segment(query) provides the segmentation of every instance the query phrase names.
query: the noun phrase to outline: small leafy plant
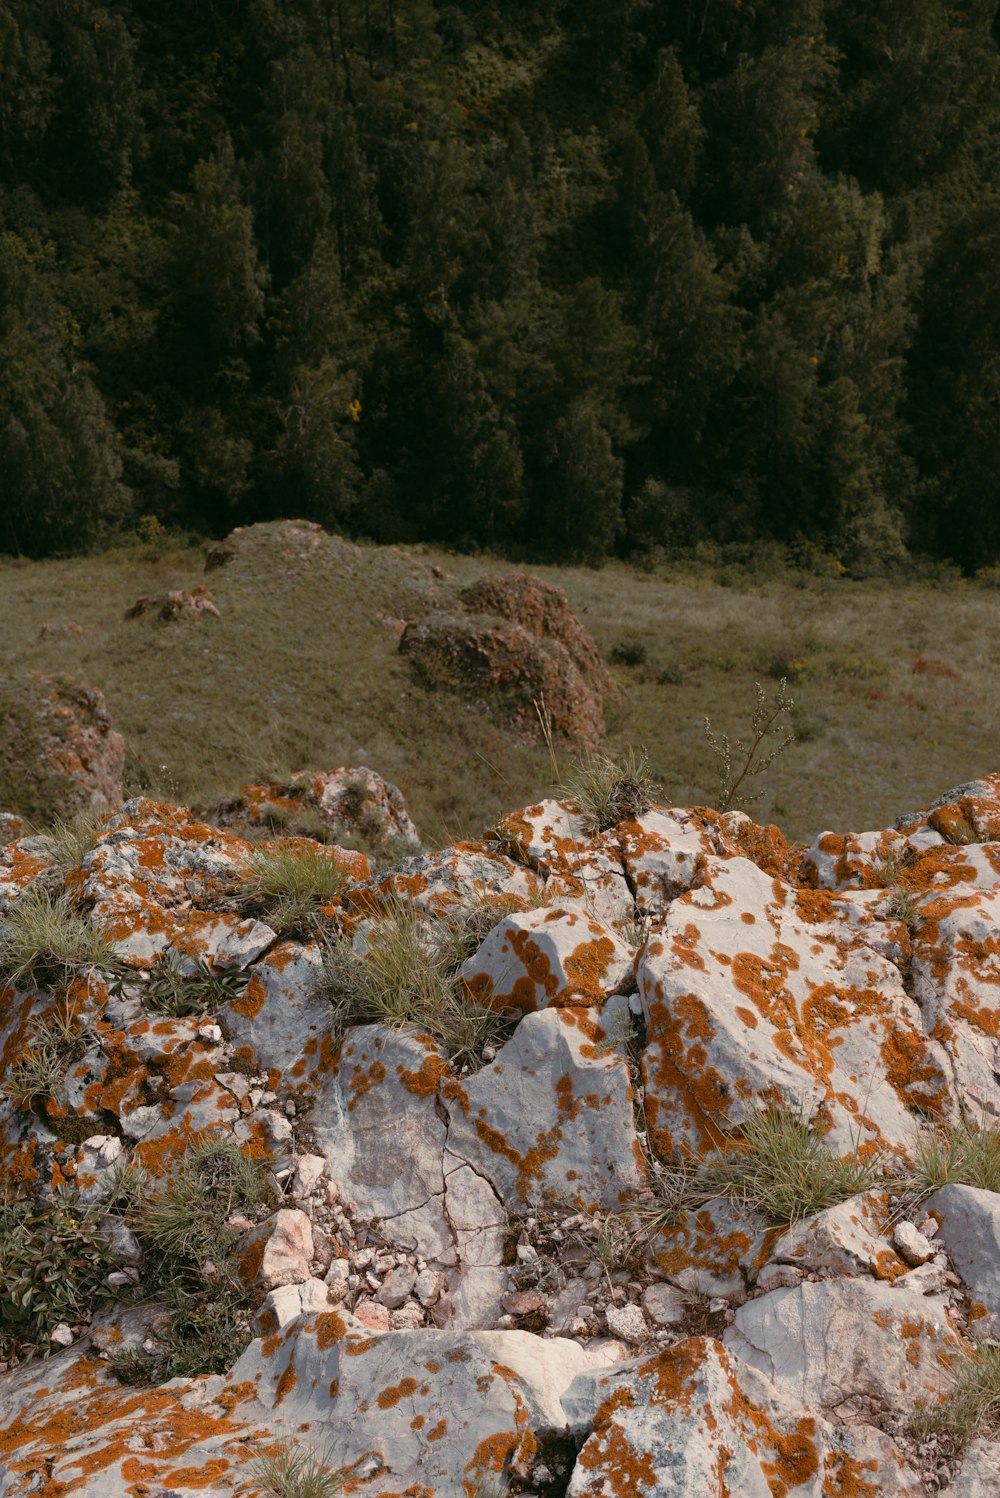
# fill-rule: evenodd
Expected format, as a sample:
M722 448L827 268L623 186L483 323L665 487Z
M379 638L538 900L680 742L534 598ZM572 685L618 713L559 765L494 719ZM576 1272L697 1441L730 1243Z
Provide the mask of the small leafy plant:
M214 969L205 958L197 959L196 971L192 974L187 970L183 961L176 953L169 952L154 965L147 980L138 991L144 1008L156 1013L177 1017L204 1017L240 995L248 982L248 974L239 970ZM123 986L120 982L112 987L120 991Z
M4 917L0 933L0 971L16 988L64 986L79 970L100 969L112 973L119 969L120 964L97 929L74 909L68 893L53 894L45 889L32 887L24 891Z
M750 736L731 741L728 735L715 733L708 718L704 720L705 733L716 760L719 775L717 809L722 812L752 804L762 798L763 792L750 793L741 789L747 781L765 773L778 757L794 740L794 731L789 727L794 701L787 693L787 680L781 678L773 701L769 701L763 685L759 682L755 685L756 703L751 719Z
M641 817L648 809L658 789L650 777L648 757L644 748L637 752L630 748L619 758L598 754L592 754L576 762L560 791L580 808L586 830L599 833L610 830L623 821Z
M96 1303L113 1296L104 1279L114 1263L109 1243L98 1230L99 1214L95 1209L79 1212L77 1193L63 1187L56 1196L39 1205L28 1196L0 1197L0 1349L20 1355L47 1354L51 1349L48 1335L58 1323L84 1320Z

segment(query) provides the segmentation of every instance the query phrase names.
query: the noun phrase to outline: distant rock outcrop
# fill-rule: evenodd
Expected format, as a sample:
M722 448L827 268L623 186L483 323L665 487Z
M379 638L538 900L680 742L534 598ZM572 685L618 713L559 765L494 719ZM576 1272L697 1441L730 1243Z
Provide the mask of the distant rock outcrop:
M263 827L287 830L291 835L321 836L323 840L360 845L373 852L398 859L420 850L420 839L398 788L364 766L324 772L306 771L281 782L271 779L244 787L236 797L216 809L215 820L232 828Z
M456 595L461 614L437 614L409 623L400 635L400 650L426 685L457 690L464 695L480 699L501 722L537 737L542 731L540 715L547 714L553 731L584 750L595 750L605 737L604 702L617 696L616 687L594 643L571 610L563 590L527 575L506 574L482 579Z
M0 1295L0 1491L9 1498L134 1498L162 1493L251 1498L248 1452L292 1440L321 1454L348 1493L463 1498L501 1483L535 1498L729 1494L752 1498L984 1498L1000 1489L1000 1442L976 1440L965 1461L908 1427L915 1409L939 1404L967 1350L1000 1325L1000 1193L961 1182L921 1196L897 1186L931 1125L1000 1128L1000 774L966 785L887 830L822 836L799 848L737 813L659 806L597 834L580 805L548 800L509 814L487 837L373 870L364 855L329 847L344 883L299 929L279 932L241 906L241 871L271 845L149 800L130 800L107 819L77 865L58 876L29 838L0 850L0 964L22 911L42 897L104 939L107 951L0 988L0 1199L32 1202L30 1219L0 1253L25 1255L47 1212L100 1215L139 1165L154 1206L204 1141L227 1141L269 1168L270 1195L238 1209L225 1197L231 1259L201 1265L208 1296L234 1273L250 1307L222 1365L202 1376L150 1374L175 1329L158 1305L157 1252L127 1204L102 1220L108 1255L89 1303L10 1273ZM811 1121L830 1154L871 1165L846 1200L778 1219L738 1194L691 1201L672 1187L767 1114ZM295 849L283 818L309 806L342 825L361 771L248 789L225 819L277 820L275 850ZM49 1361L25 1359L44 1299L41 1332Z
M124 739L113 729L102 692L66 676L38 676L0 679L0 792L10 808L32 820L69 819L80 812L105 812L121 804L125 749Z

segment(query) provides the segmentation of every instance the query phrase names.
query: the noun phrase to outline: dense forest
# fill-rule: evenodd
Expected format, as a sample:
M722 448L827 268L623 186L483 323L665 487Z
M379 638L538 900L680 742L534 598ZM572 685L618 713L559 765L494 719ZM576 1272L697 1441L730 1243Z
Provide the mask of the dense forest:
M0 550L34 557L88 548L155 521L210 533L292 512L354 535L579 561L767 539L861 575L926 554L976 569L1000 559L1000 20L993 0L467 0L0 0Z

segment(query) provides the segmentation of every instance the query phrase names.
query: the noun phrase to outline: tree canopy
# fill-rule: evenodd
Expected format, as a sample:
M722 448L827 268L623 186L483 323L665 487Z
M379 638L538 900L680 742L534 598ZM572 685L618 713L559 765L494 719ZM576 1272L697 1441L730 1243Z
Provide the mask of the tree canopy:
M831 555L860 575L926 552L973 569L1000 561L1000 63L996 4L937 0L579 0L170 0L1 0L0 26L0 549L38 556L98 545L146 516L207 531L293 513L375 540L422 539L564 561L764 539Z

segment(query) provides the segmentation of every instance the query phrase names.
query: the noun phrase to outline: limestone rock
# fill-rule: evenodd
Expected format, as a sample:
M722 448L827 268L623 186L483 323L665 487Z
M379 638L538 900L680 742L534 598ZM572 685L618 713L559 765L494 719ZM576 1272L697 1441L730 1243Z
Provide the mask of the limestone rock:
M926 1203L926 1210L941 1219L940 1238L947 1248L956 1271L968 1287L974 1300L984 1306L994 1316L1000 1317L1000 1194L961 1184L952 1184L941 1188Z
M125 748L123 737L113 729L102 692L66 676L0 678L0 715L5 727L0 752L0 802L33 821L51 821L56 817L70 819L81 813L106 813L121 803Z
M312 1225L307 1215L298 1209L280 1209L246 1237L242 1249L241 1272L243 1277L266 1290L273 1290L281 1286L302 1285L309 1279L313 1252Z
M795 1498L819 1498L865 1490L882 1498L925 1498L917 1475L907 1471L892 1440L869 1428L849 1429L832 1424L778 1389L754 1369L743 1365L715 1340L691 1338L651 1359L616 1370L580 1375L563 1395L564 1408L579 1431L595 1428L582 1447L568 1489L569 1498L616 1498L623 1490L656 1492L657 1498L687 1498L721 1491L745 1498L773 1498L777 1492L795 1492Z
M525 1013L551 1006L577 1006L600 1005L609 996L631 982L633 969L632 954L615 932L581 910L564 910L557 907L545 907L505 918L490 933L481 947L464 965L459 974L476 1000L488 1007L519 1010Z
M853 1278L805 1283L795 1288L776 1290L740 1306L723 1340L739 1358L764 1373L779 1389L819 1410L832 1411L850 1395L871 1395L886 1408L907 1415L918 1405L940 1397L948 1386L947 1369L959 1356L962 1347L948 1320L944 1301L906 1289L905 1278L898 1286Z

